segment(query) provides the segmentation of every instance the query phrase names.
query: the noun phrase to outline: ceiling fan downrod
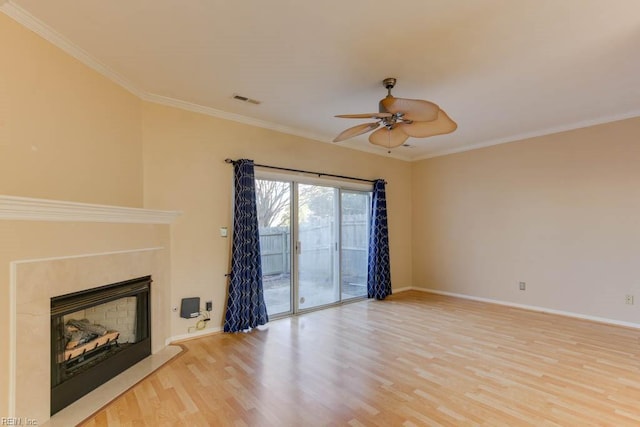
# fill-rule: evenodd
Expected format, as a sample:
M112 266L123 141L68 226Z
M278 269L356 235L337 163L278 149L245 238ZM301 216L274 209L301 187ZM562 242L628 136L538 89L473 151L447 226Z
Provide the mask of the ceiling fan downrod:
M385 87L388 91L388 95L386 96L391 96L391 88L392 90L395 86L397 80L395 79L397 78L385 78L383 81L384 88Z
M388 93L386 98L392 98L391 89L393 89L396 83L396 78L385 78L382 82L384 87L387 89ZM390 131L392 127L396 122L398 117L394 115L394 116L387 118L382 119L382 124L387 127ZM383 106L382 100L379 103L379 113L385 113L389 111Z

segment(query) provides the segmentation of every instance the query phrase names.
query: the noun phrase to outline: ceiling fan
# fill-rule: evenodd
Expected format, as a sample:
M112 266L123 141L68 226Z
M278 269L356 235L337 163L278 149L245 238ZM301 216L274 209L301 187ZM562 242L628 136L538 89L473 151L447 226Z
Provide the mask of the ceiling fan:
M389 149L403 145L409 137L421 138L450 133L456 130L457 125L437 104L424 100L397 98L390 94L396 83L396 78L385 78L382 83L388 92L387 96L379 102L379 113L371 113L338 115L334 117L360 119L377 119L377 122L361 124L347 129L340 133L332 142L339 142L363 134L383 126L368 137L370 143Z

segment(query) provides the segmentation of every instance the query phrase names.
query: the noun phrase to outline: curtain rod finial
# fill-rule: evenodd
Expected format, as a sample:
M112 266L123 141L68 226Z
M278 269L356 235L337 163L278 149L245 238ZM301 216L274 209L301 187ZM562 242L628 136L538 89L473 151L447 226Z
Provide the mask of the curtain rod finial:
M225 161L225 163L232 164L230 163L234 163L234 161L232 159L228 158L226 158Z

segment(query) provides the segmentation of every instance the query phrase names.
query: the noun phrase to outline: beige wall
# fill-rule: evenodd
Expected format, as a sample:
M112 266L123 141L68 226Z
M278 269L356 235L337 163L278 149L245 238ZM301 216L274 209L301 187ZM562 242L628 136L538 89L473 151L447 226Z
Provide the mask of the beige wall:
M219 237L219 226L231 227L232 167L224 162L225 158L249 158L259 163L368 178L382 177L387 180L392 281L395 288L411 286L411 257L410 252L411 230L411 193L410 168L406 162L316 142L238 123L153 104L145 104L143 111L145 207L155 209L178 209L184 212L172 227L172 277L173 289L172 304L178 305L182 297L199 296L203 302L209 299L213 300L214 313L210 327L220 327L222 323L227 286L224 274L228 272L230 240ZM181 319L174 313L173 335L185 334L194 321Z
M628 120L425 160L413 164L413 282L416 286L630 322L639 323L640 282L638 257L640 246L640 118ZM635 294L637 305L624 305L625 294ZM518 281L527 282L527 291L518 291Z
M117 85L77 61L4 15L0 12L0 194L138 207L142 206L142 168L141 101ZM8 415L9 339L9 263L17 260L144 248L152 246L169 246L169 227L143 225L29 222L0 220L0 342L4 343L0 348L0 416Z
M140 100L114 83L90 69L0 12L0 194L139 207L142 203L142 153L140 115Z

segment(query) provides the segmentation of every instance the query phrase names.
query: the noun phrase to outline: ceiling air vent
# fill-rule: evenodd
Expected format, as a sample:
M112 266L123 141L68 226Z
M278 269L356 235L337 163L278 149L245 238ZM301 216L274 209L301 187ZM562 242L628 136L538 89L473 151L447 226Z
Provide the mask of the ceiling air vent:
M261 104L261 101L246 97L238 94L234 94L233 97L233 99L240 101L249 103L257 105Z

